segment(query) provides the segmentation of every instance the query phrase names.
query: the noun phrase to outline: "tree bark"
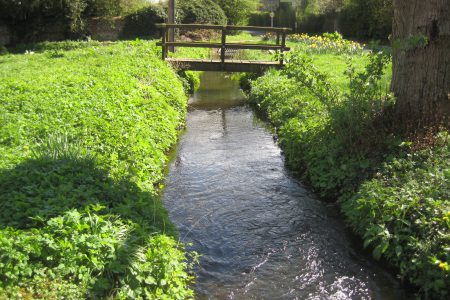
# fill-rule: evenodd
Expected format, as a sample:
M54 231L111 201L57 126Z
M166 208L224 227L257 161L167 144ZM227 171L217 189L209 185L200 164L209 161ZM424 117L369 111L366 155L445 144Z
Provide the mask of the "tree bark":
M397 98L396 111L404 125L411 125L418 129L440 125L450 128L450 0L393 0L394 10L393 33L392 41L393 45L393 71L392 90Z

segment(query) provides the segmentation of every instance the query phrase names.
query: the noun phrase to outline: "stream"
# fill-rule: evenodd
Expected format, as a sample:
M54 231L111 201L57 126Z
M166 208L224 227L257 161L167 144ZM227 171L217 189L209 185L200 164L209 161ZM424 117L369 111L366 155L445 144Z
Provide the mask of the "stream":
M239 87L239 83L228 78L226 74L207 72L202 75L200 89L190 98L186 132L182 134L169 170L163 200L172 220L180 230L180 241L193 244L187 249L196 251L201 255L199 264L196 270L197 279L195 287L197 299L405 299L405 293L396 279L371 259L368 254L360 249L361 240L355 240L345 227L337 207L321 201L286 170L283 155L266 124L257 118L251 108L245 105L245 98Z

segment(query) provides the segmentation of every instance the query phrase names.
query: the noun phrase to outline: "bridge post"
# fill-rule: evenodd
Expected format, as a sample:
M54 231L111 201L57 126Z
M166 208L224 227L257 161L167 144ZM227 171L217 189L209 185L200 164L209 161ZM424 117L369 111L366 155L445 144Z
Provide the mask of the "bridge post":
M171 24L175 24L175 0L169 0L168 11L168 23ZM173 28L169 28L168 31L168 41L170 42L174 42L175 40L175 29ZM167 49L170 50L172 52L176 51L175 50L174 46L171 46Z
M226 41L226 26L223 26L222 31L221 48L221 54L220 52L221 60L221 67L223 71L225 68L225 57L226 47L225 49Z
M162 55L162 59L165 60L167 56L167 50L166 41L167 35L166 24L162 24Z
M280 65L283 66L284 64L284 52L286 48L286 29L284 29L282 35L282 43L280 53Z

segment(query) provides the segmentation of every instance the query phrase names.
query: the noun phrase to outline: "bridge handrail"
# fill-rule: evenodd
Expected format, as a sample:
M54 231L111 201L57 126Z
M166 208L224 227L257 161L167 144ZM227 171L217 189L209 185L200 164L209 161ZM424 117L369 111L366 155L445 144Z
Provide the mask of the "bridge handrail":
M160 23L155 25L158 28L162 28L164 27L168 29L172 28L185 29L198 29L225 30L248 31L253 31L283 33L283 32L288 33L293 30L289 28L273 27L269 27L247 26L223 25L201 24L178 24Z
M222 67L225 63L225 52L227 48L239 49L268 50L280 50L280 66L283 66L284 62L284 56L283 52L291 50L286 45L286 34L292 30L288 28L265 27L247 26L219 25L199 24L168 24L164 23L162 24L155 24L162 29L162 41L160 44L162 47L162 59L166 60L169 48L173 48L174 46L183 47L193 47L216 48L221 48L220 55ZM186 29L200 29L221 30L222 35L220 43L185 42L181 42L169 41L169 32L175 28ZM236 30L241 31L243 30L254 31L276 32L276 44L262 44L228 43L226 41L227 32L231 30ZM281 46L280 43L280 34L281 36Z

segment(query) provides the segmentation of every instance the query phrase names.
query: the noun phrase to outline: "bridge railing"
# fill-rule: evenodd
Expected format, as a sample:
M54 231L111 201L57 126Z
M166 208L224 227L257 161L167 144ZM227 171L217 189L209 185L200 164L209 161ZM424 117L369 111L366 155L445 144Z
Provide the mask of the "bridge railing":
M220 49L220 60L222 64L225 64L225 53L226 49L238 49L261 50L275 50L280 51L279 62L281 66L284 64L284 57L283 53L290 50L290 48L286 46L286 35L291 32L290 28L263 27L249 26L216 25L198 24L165 24L157 24L157 27L162 28L162 41L160 44L162 47L162 57L164 61L167 57L169 48L174 47L191 47L212 48L216 48ZM217 30L221 31L221 43L201 42L183 42L169 41L169 29L187 29L196 30L200 29ZM276 39L275 44L259 44L237 43L227 43L226 39L230 31L247 31L268 32L272 32L276 34Z

